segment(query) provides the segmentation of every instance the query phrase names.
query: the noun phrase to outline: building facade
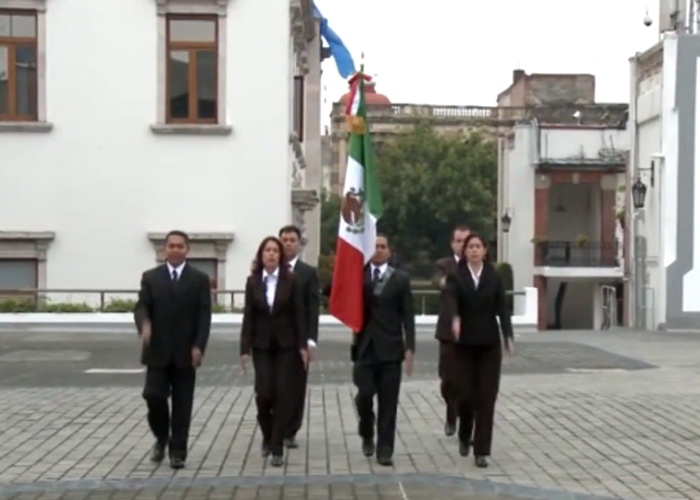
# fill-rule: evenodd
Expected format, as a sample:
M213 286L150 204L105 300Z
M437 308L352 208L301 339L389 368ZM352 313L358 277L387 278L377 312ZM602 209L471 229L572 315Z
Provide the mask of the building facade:
M522 109L522 115L509 124L504 122L499 131L498 158L498 211L499 217L498 260L512 264L515 290L534 285L539 293L539 309L538 328L575 329L600 328L603 321L605 287L613 288L617 296L624 277L623 240L626 171L628 144L626 104L594 104L595 79L589 75L529 75L516 70L511 87L498 96L498 102L505 109Z
M632 166L628 181L630 188L638 180L647 188L644 206L638 209L630 205L628 217L637 221L629 227L632 231L628 252L634 261L642 263L641 272L632 273L631 288L642 288L638 304L631 300L629 306L630 315L640 314L643 318L642 326L654 329L698 329L700 325L700 192L698 188L700 157L697 153L699 141L697 137L700 82L698 60L700 56L700 35L670 33L663 34L663 40L648 50L631 58L631 101L630 105L631 157ZM630 244L636 236L642 245Z
M135 289L141 272L159 262L164 235L173 227L187 231L192 237L191 262L211 275L212 285L220 289L241 289L260 240L295 219L298 223L300 208L312 209L314 174L299 171L314 165L314 133L301 140L294 127L295 74L308 75L306 89L313 89L315 26L307 1L152 0L105 5L88 1L7 0L0 11L0 71L0 150L3 156L0 189L0 289Z
M291 54L293 77L291 116L292 122L290 140L293 155L292 164L292 220L303 232L303 258L312 265L317 265L320 247L320 222L321 216L320 197L322 178L321 93L321 63L323 58L318 26L319 20L310 16L311 0L291 0L291 26L292 48Z
M365 87L368 119L373 141L382 141L408 130L421 120L428 120L436 132L441 133L469 132L480 131L486 135L495 137L496 127L499 122L497 107L469 106L443 106L400 103L391 103L388 97L376 91L375 82L371 82ZM331 162L325 170L323 184L329 187L329 192L340 195L344 184L347 155L347 129L345 125L345 108L349 95L345 94L332 106L330 138Z

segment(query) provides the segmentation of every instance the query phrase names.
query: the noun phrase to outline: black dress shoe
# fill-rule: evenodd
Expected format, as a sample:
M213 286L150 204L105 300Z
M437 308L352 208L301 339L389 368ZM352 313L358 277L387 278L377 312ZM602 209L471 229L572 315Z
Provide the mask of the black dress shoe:
M378 455L377 457L377 461L379 465L389 467L393 465L393 461L391 457L392 456L382 455Z
M161 444L158 440L153 446L151 450L150 460L154 463L160 463L164 460L165 456L165 444Z
M177 470L177 469L181 469L185 467L185 460L180 457L174 456L170 458L170 464L171 468Z
M270 457L271 451L269 444L263 443L261 447L261 456L264 458Z
M469 444L466 444L461 441L460 440L459 447L459 452L462 457L466 457L468 456L470 451L470 447Z
M481 468L487 468L489 465L486 457L484 456L475 456L475 463L476 467Z
M274 467L280 467L284 465L284 460L283 456L279 455L274 455L271 460L270 464Z
M375 452L375 446L373 440L369 439L365 440L363 440L362 445L362 451L365 457L369 457L368 458L373 456Z
M289 449L295 449L299 447L298 443L296 441L295 437L289 437L291 438L286 438L284 441L284 446Z
M456 424L446 423L444 428L444 432L447 437L450 437L454 435L456 431Z

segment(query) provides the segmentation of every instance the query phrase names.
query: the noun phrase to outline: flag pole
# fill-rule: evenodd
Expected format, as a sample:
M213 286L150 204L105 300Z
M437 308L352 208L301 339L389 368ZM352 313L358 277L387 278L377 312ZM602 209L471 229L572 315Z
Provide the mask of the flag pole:
M371 77L364 74L364 59L365 55L363 50L361 54L361 62L359 71L352 75L348 81L350 86L350 95L345 110L345 119L347 128L350 133L358 135L364 135L366 130L366 126L364 118L357 115L357 110L353 109L357 92L364 92L364 83L371 81Z

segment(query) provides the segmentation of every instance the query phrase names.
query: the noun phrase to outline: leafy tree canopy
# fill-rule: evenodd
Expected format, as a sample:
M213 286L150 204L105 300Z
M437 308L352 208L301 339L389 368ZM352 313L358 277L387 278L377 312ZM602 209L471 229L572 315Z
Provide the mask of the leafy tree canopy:
M376 176L382 191L385 209L378 228L389 237L402 265L412 268L415 274L427 274L422 268L427 265L429 270L435 260L449 252L448 244L452 227L458 223L463 223L482 234L489 242L494 234L497 181L497 151L495 142L479 134L438 134L428 123L419 123L412 129L381 145L376 152Z
M375 173L384 200L384 213L379 222L379 230L388 236L399 264L415 277L428 276L435 260L449 252L450 231L455 224L462 223L482 234L488 242L493 238L495 229L497 177L497 153L495 141L479 134L450 134L436 133L429 123L420 123L411 129L390 139L377 142L375 148ZM332 253L339 219L340 199L332 195L324 197L322 213L321 252L325 255Z

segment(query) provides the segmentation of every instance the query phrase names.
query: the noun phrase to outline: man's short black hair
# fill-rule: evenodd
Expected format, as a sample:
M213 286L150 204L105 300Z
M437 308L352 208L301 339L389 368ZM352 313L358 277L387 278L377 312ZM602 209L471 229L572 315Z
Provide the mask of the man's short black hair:
M389 239L387 235L383 233L377 233L376 236L376 238L378 238L380 237L385 239L387 243L387 247L391 248L390 246Z
M189 238L188 234L183 231L179 230L171 230L166 234L164 242L167 243L170 237L175 236L177 236L183 238L187 246L188 245L189 247Z
M300 240L301 240L302 237L300 228L294 225L284 225L279 231L277 236L282 237L283 234L288 233L295 233Z
M469 227L463 224L458 224L453 227L453 229L451 233L451 239L454 239L454 234L459 231L461 232L466 231L470 232L471 231Z

